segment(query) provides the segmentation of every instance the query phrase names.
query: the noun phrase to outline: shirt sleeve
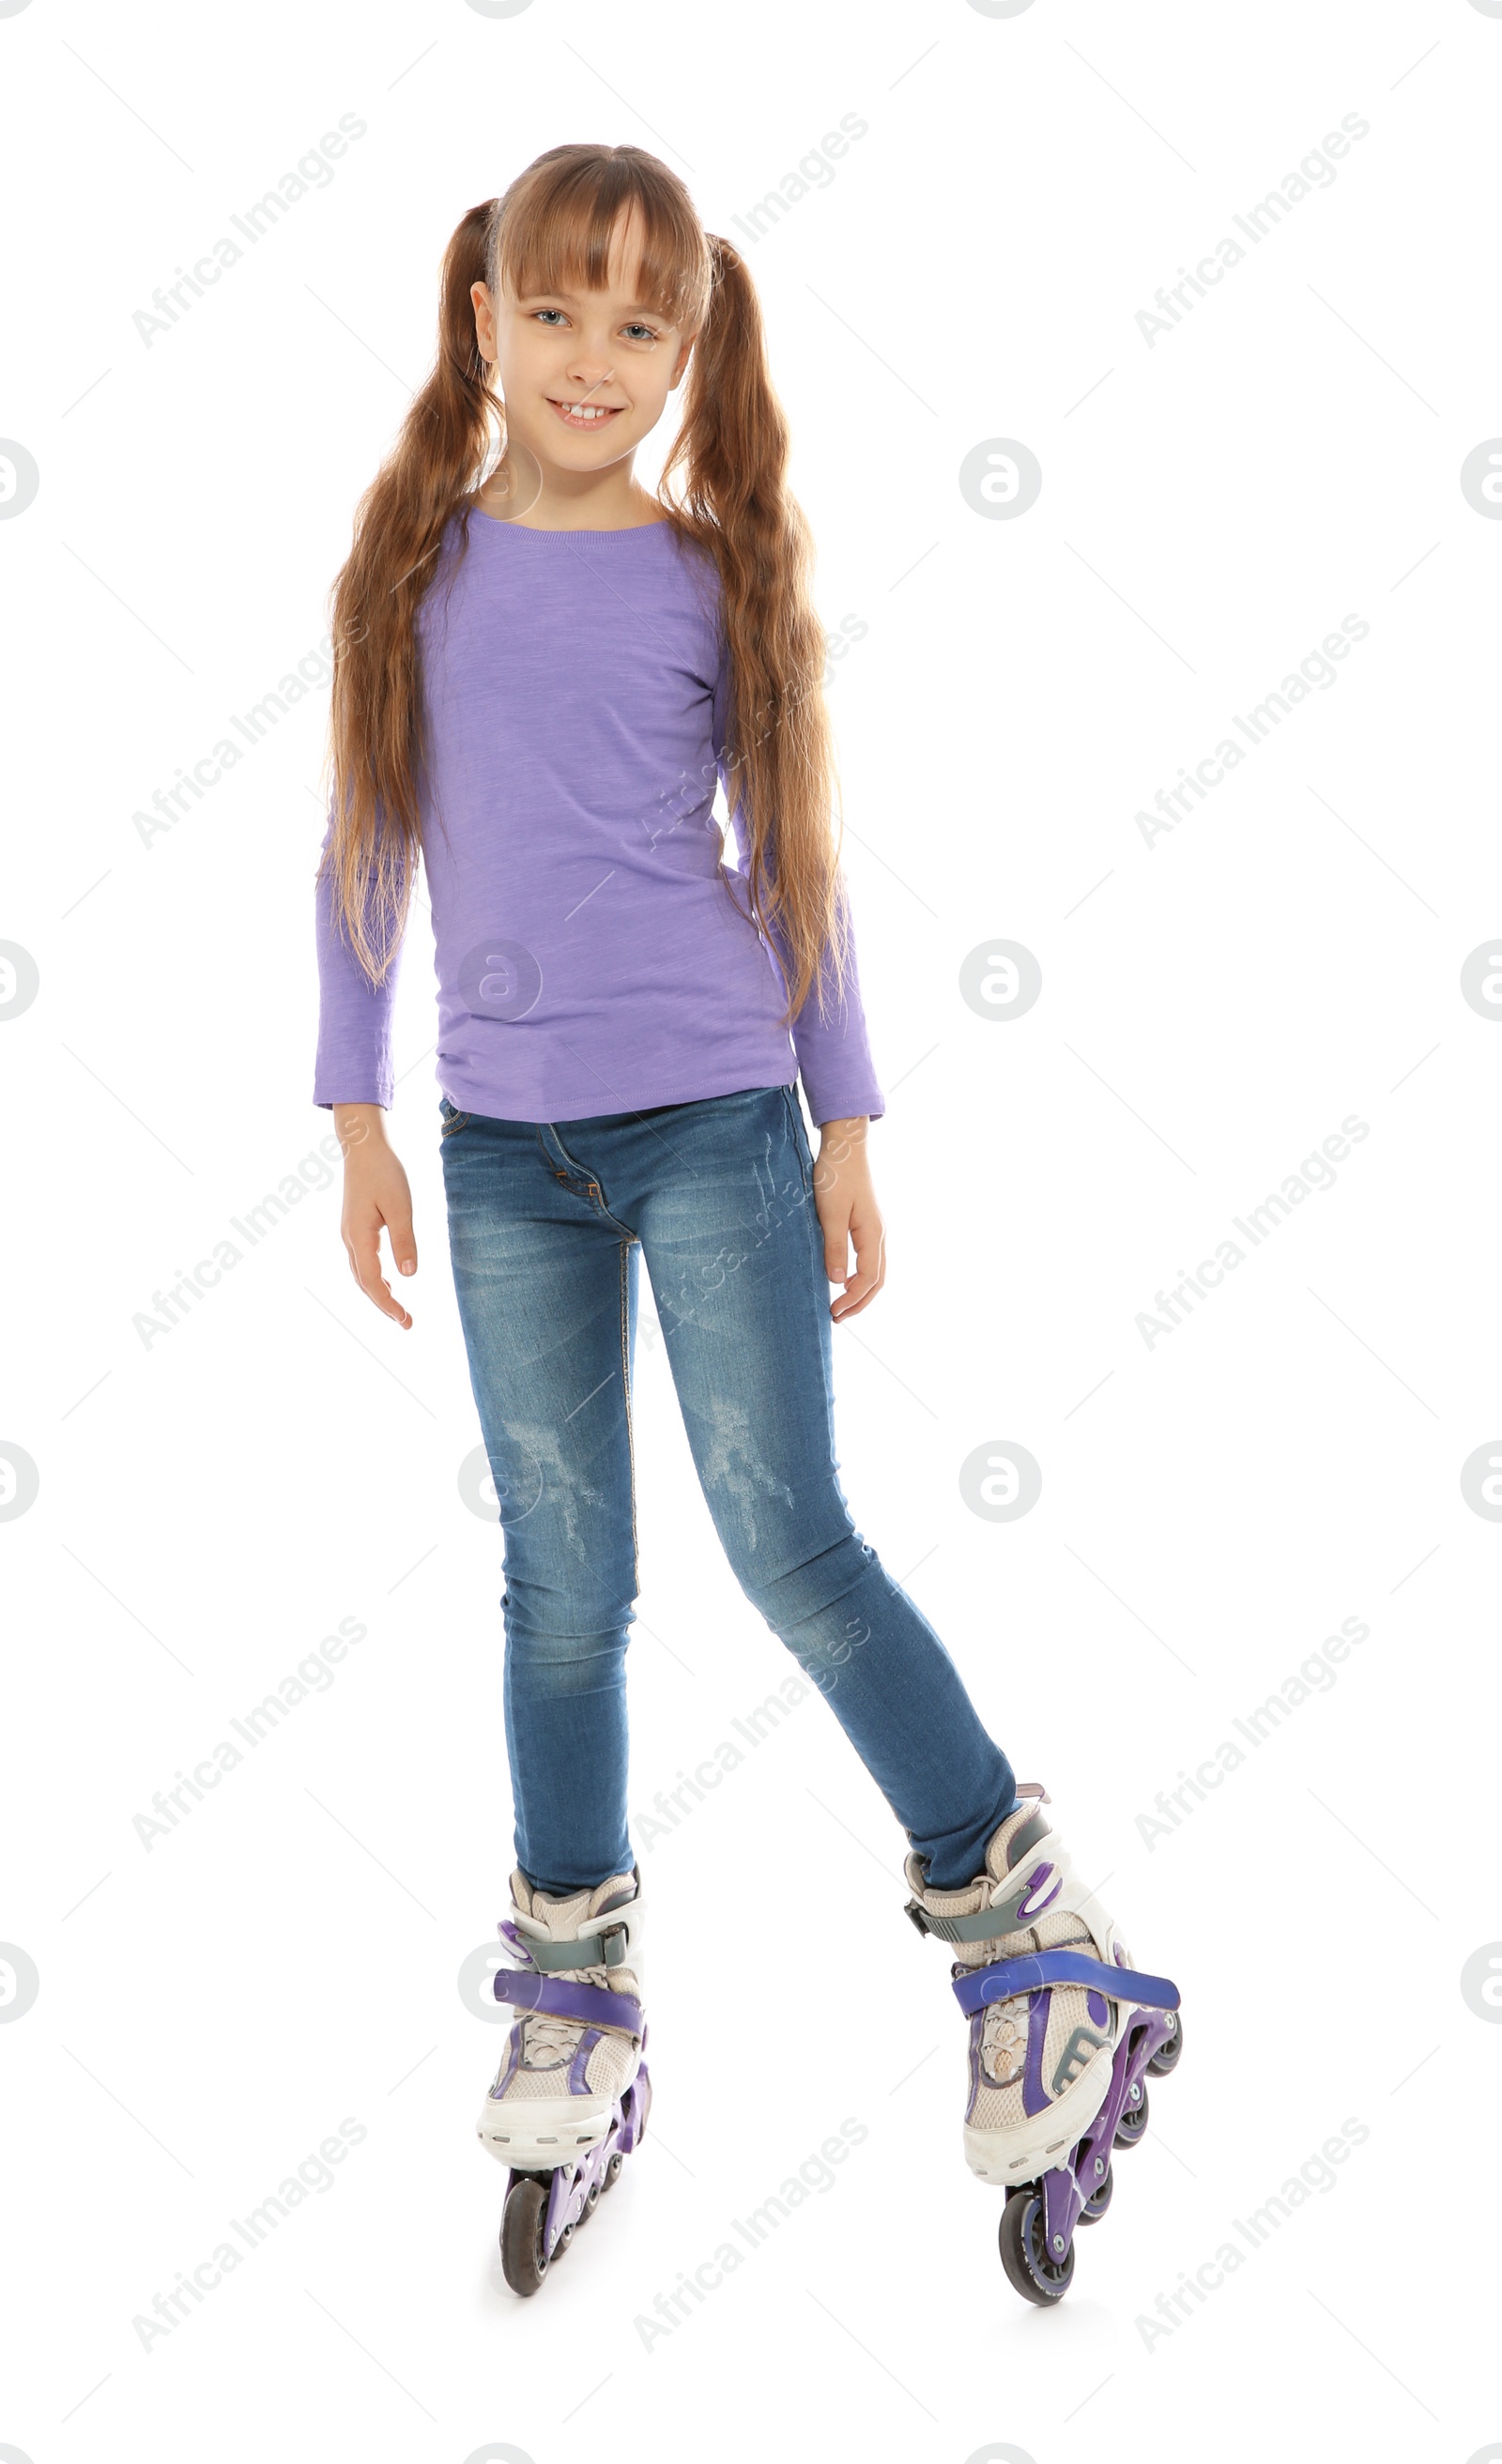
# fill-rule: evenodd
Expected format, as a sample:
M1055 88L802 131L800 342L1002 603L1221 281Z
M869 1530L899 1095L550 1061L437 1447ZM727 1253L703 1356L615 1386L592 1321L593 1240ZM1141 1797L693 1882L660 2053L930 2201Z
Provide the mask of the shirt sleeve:
M320 1019L313 1101L325 1109L339 1103L373 1103L389 1110L395 1093L391 1053L391 1021L402 953L399 946L382 986L373 989L335 913L333 878L324 876L316 885L316 942L320 987ZM333 835L332 810L322 845L326 851Z
M821 978L791 1021L791 1038L811 1116L817 1127L835 1119L884 1116L886 1107L871 1051L860 988L851 905L843 881L837 895L846 931L845 992L842 999L834 991L833 955L827 942L821 957ZM720 783L730 801L723 758L729 730L730 678L728 649L722 647L714 700L714 740ZM733 825L738 852L734 870L748 893L740 903L749 914L749 833L739 815ZM792 971L789 951L781 925L772 921L767 928L781 975L784 1001L791 988Z

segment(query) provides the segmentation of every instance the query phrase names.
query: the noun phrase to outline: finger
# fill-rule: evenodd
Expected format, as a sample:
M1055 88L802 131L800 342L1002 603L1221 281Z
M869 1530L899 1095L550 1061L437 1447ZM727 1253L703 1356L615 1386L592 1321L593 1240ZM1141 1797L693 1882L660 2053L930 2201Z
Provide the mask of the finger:
M361 1228L348 1237L347 1242L356 1269L356 1278L366 1296L378 1309L408 1329L412 1323L410 1315L393 1294L382 1274L379 1251L379 1225L372 1224Z
M855 1313L869 1304L882 1287L885 1278L884 1231L857 1224L852 1227L856 1255L856 1272L848 1279L844 1292L832 1307L831 1314L838 1320Z
M410 1208L399 1215L393 1215L387 1221L387 1230L393 1261L399 1272L405 1275L416 1273L417 1254Z
M845 1284L850 1274L848 1232L848 1219L837 1222L832 1221L823 1225L826 1272L828 1282Z
M859 1313L872 1302L876 1295L873 1289L867 1292L863 1298L856 1300L842 1298L831 1306L830 1315L833 1322L839 1324Z

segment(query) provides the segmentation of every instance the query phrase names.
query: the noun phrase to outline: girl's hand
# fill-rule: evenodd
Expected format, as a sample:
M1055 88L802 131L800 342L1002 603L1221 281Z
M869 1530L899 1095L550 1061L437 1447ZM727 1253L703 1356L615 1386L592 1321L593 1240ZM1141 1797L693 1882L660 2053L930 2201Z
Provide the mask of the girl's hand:
M387 1141L384 1111L377 1104L335 1104L334 1126L345 1157L341 1231L355 1279L371 1303L408 1331L414 1322L381 1273L380 1233L386 1227L396 1270L405 1275L415 1273L417 1261L409 1186L404 1167Z
M815 1201L825 1243L828 1281L844 1286L843 1294L831 1304L830 1316L838 1323L861 1311L884 1285L884 1225L872 1184L867 1153L868 1118L862 1117L824 1123L814 1175ZM848 1242L854 1244L856 1272L850 1274Z

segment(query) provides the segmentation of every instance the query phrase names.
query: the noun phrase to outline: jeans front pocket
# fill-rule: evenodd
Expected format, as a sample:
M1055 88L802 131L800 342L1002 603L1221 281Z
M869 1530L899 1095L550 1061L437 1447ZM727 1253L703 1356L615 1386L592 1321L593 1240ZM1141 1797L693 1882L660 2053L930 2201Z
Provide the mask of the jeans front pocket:
M451 1104L447 1096L440 1096L441 1128L440 1136L443 1141L463 1130L474 1115L460 1111Z

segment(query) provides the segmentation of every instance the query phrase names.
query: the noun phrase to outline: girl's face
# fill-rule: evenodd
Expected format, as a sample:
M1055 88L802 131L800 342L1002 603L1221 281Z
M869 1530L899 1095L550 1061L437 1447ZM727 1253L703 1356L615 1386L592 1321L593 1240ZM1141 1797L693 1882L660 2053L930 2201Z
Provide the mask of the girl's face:
M529 450L544 467L582 476L626 462L656 424L687 366L694 341L635 295L639 247L630 216L616 226L606 289L575 294L563 291L516 297L505 288L497 303L483 282L472 286L479 354L492 364L505 407L508 440Z

